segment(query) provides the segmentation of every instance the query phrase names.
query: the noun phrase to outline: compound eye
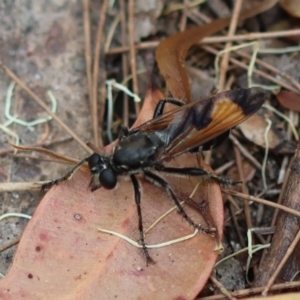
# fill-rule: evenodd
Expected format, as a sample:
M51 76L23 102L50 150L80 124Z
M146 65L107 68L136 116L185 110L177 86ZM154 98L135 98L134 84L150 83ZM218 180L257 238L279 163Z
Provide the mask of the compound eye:
M102 170L99 176L99 179L102 186L106 189L112 189L116 186L117 180L116 174L110 169L105 169L103 170Z
M94 153L89 157L88 162L89 168L91 169L98 164L99 164L99 163L101 159L100 155L96 153Z

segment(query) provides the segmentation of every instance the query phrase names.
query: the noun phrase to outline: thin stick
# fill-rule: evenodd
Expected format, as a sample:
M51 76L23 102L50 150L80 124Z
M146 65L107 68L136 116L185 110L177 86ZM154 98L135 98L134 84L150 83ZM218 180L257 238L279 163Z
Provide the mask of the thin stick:
M222 189L222 192L229 194L233 196L239 197L248 201L252 201L266 205L277 209L281 209L281 210L296 216L299 217L300 217L300 212L299 212L295 210L279 204L278 203L274 203L270 201L245 194L232 190Z
M122 46L125 46L127 42L126 26L126 22L125 5L124 0L120 0L121 20L121 34ZM122 123L124 127L128 127L129 125L129 106L128 95L124 93L123 98L123 114ZM122 70L123 74L122 78L126 78L128 75L128 54L123 52L122 57Z
M231 293L232 295L239 298L249 296L253 296L262 292L264 288L265 287L255 287L257 288L253 288L236 291ZM274 285L270 290L273 291L281 290L290 289L296 288L300 286L300 281L298 281L294 282L282 283ZM222 300L226 299L223 294L218 294L220 295L216 295L205 297L201 297L201 300Z
M287 251L277 267L273 274L270 278L265 288L262 293L263 296L266 296L271 287L275 281L277 277L281 271L283 267L287 261L298 244L300 240L300 231L299 231L296 236L295 238L287 250Z
M231 300L235 300L236 298L231 295L231 294L222 283L217 280L212 274L210 277L210 279L216 286L223 295L227 298Z
M242 35L228 36L207 37L202 39L199 44L212 44L228 42L249 41L260 39L277 38L285 37L296 36L300 35L300 29L294 29L292 30L280 31L263 33L257 32ZM152 41L148 42L144 42L136 44L135 47L136 50L156 48L160 42L158 41ZM125 52L129 52L130 49L129 46L123 46L121 47L116 47L107 51L106 54L116 54Z
M270 131L272 125L272 121L268 118L266 118L267 125L265 129L264 135L265 145L265 153L263 161L261 170L263 187L264 187L264 190L267 190L268 186L267 188L266 171L267 163L268 159L269 147L269 140L268 135Z
M248 191L245 180L245 175L243 171L242 161L241 154L239 150L235 145L234 147L234 151L236 159L237 166L240 180L242 181L242 191L244 194L248 194ZM249 202L244 199L243 203L244 205L244 210L246 221L247 227L248 229L253 227L253 225L251 215L251 209L249 205Z
M182 32L186 29L187 19L187 12L188 6L190 1L188 0L183 0L182 13L181 11L182 16L181 14L181 19L179 23L179 28L180 32Z
M220 91L224 90L226 78L226 75L229 63L230 52L226 52L224 55L220 65L220 70L221 70L219 78L217 89ZM229 28L228 36L233 36L236 30L238 19L239 14L241 9L242 1L243 0L236 0L232 17L231 22ZM232 42L227 42L225 48L225 49L229 49L232 45Z
M239 141L233 134L230 134L229 138L233 143L239 150L243 156L249 160L258 170L261 170L261 165L250 153Z
M282 77L283 77L289 82L294 85L294 87L298 89L299 92L300 90L300 84L291 76L275 67L260 59L256 58L255 62L257 66L258 65L259 65ZM238 50L234 52L244 58L247 58L249 61L251 58L251 56L247 53L241 50Z
M25 145L25 147L30 148L28 147L41 146L48 146L53 145L58 143L62 143L71 140L71 137L61 137L63 138L54 139L50 141L42 141L44 142L39 141L39 142L33 145ZM4 149L0 150L0 156L4 155L5 154L11 153L15 150L11 148L9 149Z
M93 77L92 84L93 82L92 91L92 107L91 107L93 119L94 144L102 148L103 146L103 142L100 136L102 129L99 130L98 106L97 98L98 94L98 78L100 66L99 64L100 62L101 47L103 40L104 27L105 23L108 0L104 0L102 5L99 11L99 23L96 36L95 50L95 54L93 68ZM105 99L100 99L101 103L100 108L102 116L104 114L105 104L104 106ZM106 70L100 70L103 72ZM101 121L102 123L102 118Z
M0 253L6 250L19 243L21 238L22 237L19 237L5 244L1 247L0 248Z
M291 172L291 166L293 162L293 159L291 159L288 166L286 170L286 172L285 176L284 181L281 188L280 195L279 195L277 203L280 204L283 202L283 196L286 190L287 185L289 181L289 177ZM277 221L278 216L280 211L277 208L274 212L271 223L271 226L275 226ZM271 237L270 235L267 239L267 242L269 242L271 241Z
M90 1L88 0L82 0L83 4L83 14L84 26L85 46L85 52L86 72L87 80L88 92L90 103L90 107L93 107L92 98L92 59L91 42L91 38L90 17L90 10L89 12L90 6Z

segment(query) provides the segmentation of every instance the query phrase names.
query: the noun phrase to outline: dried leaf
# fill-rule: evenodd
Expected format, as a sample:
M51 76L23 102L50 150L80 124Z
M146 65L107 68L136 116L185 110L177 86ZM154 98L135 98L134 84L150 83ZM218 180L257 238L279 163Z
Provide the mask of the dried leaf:
M89 175L78 172L71 181L55 186L46 194L24 232L10 271L0 283L0 299L17 299L20 295L24 295L23 299L101 299L104 294L106 299L118 298L127 299L170 299L179 298L194 299L209 277L217 256L215 250L216 240L209 235L202 233L187 241L163 248L150 250L150 253L157 263L146 268L143 252L117 237L100 232L98 228L109 229L130 237L134 240L138 239L136 206L133 199L133 191L130 181L121 179L116 189L111 191L101 189L93 193L88 190ZM164 189L153 185L142 179L142 208L145 226L149 225L170 208L173 204ZM193 229L183 219L175 210L146 235L147 244L160 243L192 233ZM203 184L195 199L209 200L219 232L222 233L223 212L222 199L218 185L210 183L208 187ZM167 179L175 187L180 187L181 191L191 192L195 184L194 180L178 178ZM199 214L188 209L189 215L197 221ZM180 157L180 163L185 165L192 157Z
M300 95L295 93L291 91L285 90L281 90L277 95L277 99L281 105L285 108L298 112L300 112Z
M252 116L244 122L239 125L238 127L242 132L246 138L257 145L266 148L265 132L267 127L267 123L262 113L258 112ZM295 143L292 141L288 141L285 135L275 128L273 123L268 133L268 145L269 149L279 154L289 154L294 152L295 148Z
M295 17L300 17L300 1L298 0L281 0L280 3L281 7L292 16Z

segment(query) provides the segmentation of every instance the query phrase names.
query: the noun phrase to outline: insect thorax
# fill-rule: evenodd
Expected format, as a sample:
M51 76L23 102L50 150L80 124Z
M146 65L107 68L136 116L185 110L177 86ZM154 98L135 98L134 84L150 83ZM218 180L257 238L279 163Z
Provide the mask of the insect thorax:
M153 132L138 131L120 141L118 145L117 145L113 154L113 161L115 165L120 167L123 169L136 169L145 166L150 166L151 162L155 160L157 152L163 144L159 137Z

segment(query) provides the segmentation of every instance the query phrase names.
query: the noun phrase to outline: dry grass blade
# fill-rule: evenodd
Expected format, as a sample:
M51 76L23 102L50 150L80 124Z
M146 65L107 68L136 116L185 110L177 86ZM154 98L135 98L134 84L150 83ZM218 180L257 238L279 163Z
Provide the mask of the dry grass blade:
M96 38L95 47L95 54L93 66L92 87L92 108L91 106L93 124L94 140L96 145L102 148L103 146L103 142L101 137L101 133L102 123L104 118L105 104L105 81L106 79L104 65L103 63L104 59L102 48L104 44L104 28L108 4L108 0L104 0L99 11L99 21ZM98 118L98 87L99 73L101 78L100 89L100 118ZM101 124L99 127L99 119Z

